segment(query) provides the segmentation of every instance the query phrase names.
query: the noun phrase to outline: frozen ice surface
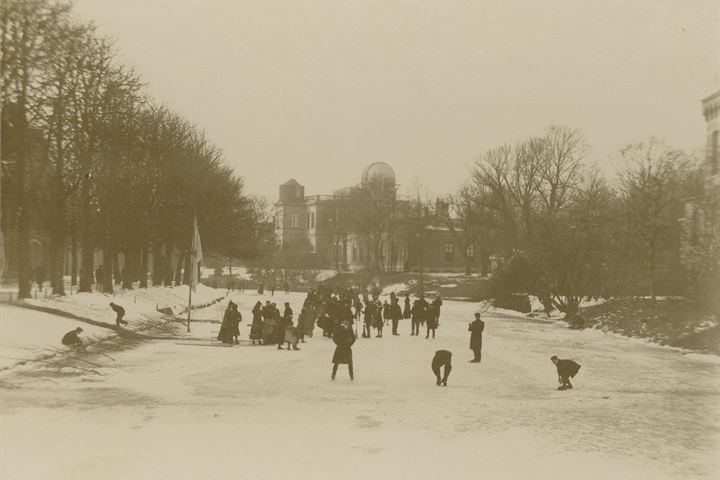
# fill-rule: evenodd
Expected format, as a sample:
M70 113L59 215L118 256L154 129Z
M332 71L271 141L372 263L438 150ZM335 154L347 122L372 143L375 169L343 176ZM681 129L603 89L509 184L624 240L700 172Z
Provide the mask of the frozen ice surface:
M717 356L692 354L594 330L572 331L549 322L526 319L489 311L483 315L486 323L482 364L470 364L467 326L479 304L445 301L436 340L409 336L410 320L402 320L398 337L385 330L385 338L358 339L354 349L356 380L351 382L343 365L335 382L329 381L333 343L317 333L296 351L279 351L273 346L251 346L247 340L252 306L256 301L290 302L297 315L303 297L299 294L264 296L250 293L232 295L243 315L241 346L210 347L217 324L193 324L193 334L206 342L156 341L119 353L99 375L51 377L52 381L22 383L20 388L5 388L24 377L13 369L2 373L2 479L222 479L226 478L405 479L714 479L718 477L719 362ZM549 358L553 354L574 359L582 365L573 390L556 391L556 374ZM436 349L453 351L453 368L447 387L437 387L429 363Z

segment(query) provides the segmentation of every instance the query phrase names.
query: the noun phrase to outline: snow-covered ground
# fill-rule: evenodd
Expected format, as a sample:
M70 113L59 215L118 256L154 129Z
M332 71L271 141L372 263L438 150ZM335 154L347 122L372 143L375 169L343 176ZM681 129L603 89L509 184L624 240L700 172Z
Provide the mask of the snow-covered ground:
M329 381L333 343L317 334L297 351L279 351L273 346L250 346L247 341L251 305L272 297L250 293L233 295L243 314L241 346L217 348L186 340L148 342L128 351L112 353L116 361L91 359L102 364L98 375L54 376L47 382L25 382L32 372L14 369L0 373L3 439L1 479L222 479L226 478L399 479L673 479L718 478L719 466L720 361L714 356L690 354L593 330L573 331L549 323L487 312L482 364L470 364L467 326L478 304L445 301L437 339L409 336L409 320L402 321L398 338L385 329L385 338L358 339L354 349L356 380L351 383L343 366L335 382ZM549 358L553 354L574 359L583 365L571 391L556 391L556 374ZM453 367L448 387L437 387L429 364L435 350L443 348L453 351ZM217 324L193 323L193 336L210 339L216 334ZM271 298L280 306L287 300L298 313L301 293Z

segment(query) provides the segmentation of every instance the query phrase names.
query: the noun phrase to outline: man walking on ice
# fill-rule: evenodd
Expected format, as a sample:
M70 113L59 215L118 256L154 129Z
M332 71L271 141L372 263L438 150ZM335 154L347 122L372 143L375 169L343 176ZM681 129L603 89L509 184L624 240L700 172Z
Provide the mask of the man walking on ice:
M556 390L561 390L572 389L573 387L570 381L578 372L581 366L572 360L566 359L559 359L556 355L552 355L551 360L556 366L557 368L559 386Z

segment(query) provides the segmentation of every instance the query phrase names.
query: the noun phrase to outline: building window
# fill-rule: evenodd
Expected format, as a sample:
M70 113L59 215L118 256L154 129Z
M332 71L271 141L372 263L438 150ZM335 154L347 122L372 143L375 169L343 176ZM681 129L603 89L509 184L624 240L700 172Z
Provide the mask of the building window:
M470 258L474 258L474 252L475 248L474 244L471 244L467 246L466 251L466 257Z
M311 215L308 211L307 216L306 222L307 228L310 228L311 224L310 226L310 219Z
M445 244L445 260L448 261L453 261L454 259L454 247L453 243L449 242Z
M313 212L310 214L311 222L311 228L315 228L315 212Z
M290 218L291 222L291 228L297 228L298 226L298 215L296 214L291 214Z
M710 161L711 165L711 170L713 175L717 174L720 166L720 156L719 133L718 131L714 131L711 138L711 157Z

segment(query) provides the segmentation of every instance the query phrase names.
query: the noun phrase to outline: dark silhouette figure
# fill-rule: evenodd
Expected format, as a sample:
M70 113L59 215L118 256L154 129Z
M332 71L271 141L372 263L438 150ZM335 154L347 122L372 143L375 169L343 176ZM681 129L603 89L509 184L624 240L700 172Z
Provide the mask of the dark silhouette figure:
M118 327L122 325L128 325L127 321L123 320L124 314L125 316L125 309L121 306L118 305L114 303L110 303L109 305L116 314L116 326Z
M441 386L439 385L447 386L447 381L452 368L451 362L452 354L450 351L444 350L437 350L432 360L431 366L433 372L436 376L436 385ZM440 372L442 366L443 368L443 374L441 378Z
M566 359L559 359L556 355L552 355L551 360L556 366L558 375L558 381L560 385L557 389L560 390L572 389L573 387L570 381L578 372L581 367L580 365L572 360Z
M481 363L482 339L485 323L481 320L481 316L480 312L475 312L475 320L470 324L468 329L471 333L470 344L470 348L474 354L474 358L470 361L473 363Z
M84 330L80 327L79 327L66 333L63 337L61 341L62 344L78 350L84 350L84 345L82 341L79 337L79 334Z
M333 365L331 379L335 380L338 367L341 364L348 364L350 380L354 379L352 356L352 346L356 339L355 335L350 326L350 322L344 320L341 324L336 326L333 332L333 340L336 346L332 361Z

